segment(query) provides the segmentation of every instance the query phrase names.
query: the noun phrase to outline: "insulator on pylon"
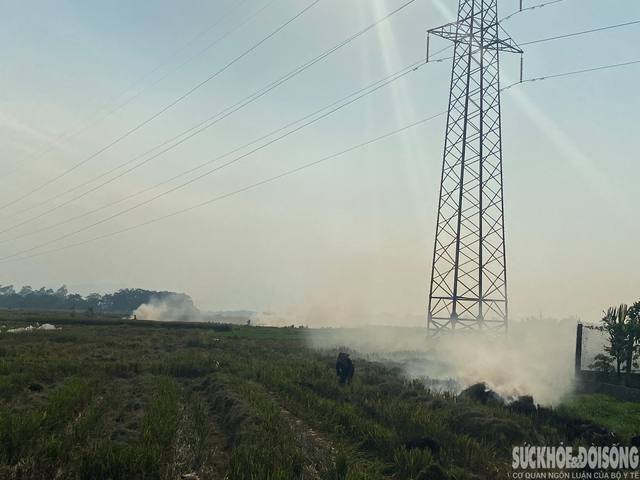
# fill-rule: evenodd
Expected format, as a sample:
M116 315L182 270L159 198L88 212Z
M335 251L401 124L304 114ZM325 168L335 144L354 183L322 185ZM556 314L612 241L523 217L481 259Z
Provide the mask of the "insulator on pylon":
M426 62L424 63L429 63L429 56L430 44L429 46L430 41L429 32L427 32L426 47Z
M521 54L520 69L520 83L524 82L523 81L523 65L524 59L523 54Z

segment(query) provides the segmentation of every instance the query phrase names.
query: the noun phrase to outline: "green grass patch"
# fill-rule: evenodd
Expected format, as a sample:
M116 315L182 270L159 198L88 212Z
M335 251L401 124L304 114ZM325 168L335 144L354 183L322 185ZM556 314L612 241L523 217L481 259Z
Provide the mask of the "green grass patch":
M278 405L267 398L263 386L257 383L233 378L231 386L240 398L248 403L260 416L260 422L246 422L241 426L236 436L235 445L230 457L230 480L242 480L246 479L261 480L293 480L300 477L303 467L303 460L301 451L295 444L290 427L284 418Z
M132 478L159 479L167 478L167 470L171 467L173 460L173 444L176 437L176 429L178 422L178 405L181 395L180 388L174 379L166 377L158 377L151 402L142 420L140 442L132 445L110 440L99 439L91 444L90 448L84 449L79 473L80 478L130 479Z
M634 436L640 435L640 403L619 400L613 397L603 394L587 394L583 395L577 395L568 400L557 409L559 413L577 418L590 420L616 433L622 439L627 442Z

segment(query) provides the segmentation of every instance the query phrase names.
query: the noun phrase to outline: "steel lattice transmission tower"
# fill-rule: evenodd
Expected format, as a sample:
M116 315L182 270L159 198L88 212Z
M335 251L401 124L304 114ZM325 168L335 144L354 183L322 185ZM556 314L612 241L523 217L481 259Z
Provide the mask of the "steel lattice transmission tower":
M428 31L433 34L453 41L455 46L448 114L429 302L428 325L429 335L434 336L446 332L457 331L508 330L507 284L504 227L499 62L499 51L505 51L522 54L522 50L508 37L500 39L496 0L460 0L457 21Z

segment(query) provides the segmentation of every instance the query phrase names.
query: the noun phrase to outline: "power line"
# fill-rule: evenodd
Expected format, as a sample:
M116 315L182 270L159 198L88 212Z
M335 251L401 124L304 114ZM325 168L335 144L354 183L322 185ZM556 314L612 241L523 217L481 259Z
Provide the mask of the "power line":
M322 0L314 0L311 4L257 43L225 66L186 93L134 128L97 152L51 180L13 201L0 207L0 211L20 201L56 181L97 156L113 146L162 114L193 93L213 79L275 35L306 12Z
M7 259L26 253L26 251L5 257L0 258L0 264L23 260L49 254L79 246L113 236L145 226L201 207L241 193L285 177L309 168L376 142L429 121L446 114L446 112L440 113L396 130L332 155L288 171L270 178L235 191L178 211L155 219L85 241L52 250L31 255L26 257L10 260Z
M20 165L14 169L0 176L0 180L4 179L49 152L77 136L98 123L108 116L112 114L137 98L208 50L273 4L276 0L271 1L271 2L234 28L229 32L218 39L158 80L140 92L83 129L70 136L63 141L54 145L53 144L63 137L67 135L103 109L124 95L162 67L211 30L249 0L244 0L174 53L115 97L102 106L65 132L46 144L36 151L24 158L23 161L28 160L35 155L37 155L31 162L27 162ZM556 1L523 9L501 20L507 20L512 16L523 11L536 9L553 3L557 3L564 0L556 0ZM53 146L38 155L41 151L52 145ZM436 61L443 61L443 58Z
M519 44L519 46L522 46L558 40L586 34L594 33L637 24L640 24L640 20L615 25L582 31L564 35L545 38ZM596 70L611 68L627 65L626 63L596 68ZM537 8L554 3L557 3L565 0L556 0L556 1L534 7L530 7L529 9ZM544 78L525 80L529 82L537 80L542 80L545 78L553 78L551 77L544 77ZM569 75L577 73L584 73L581 71L574 72L560 75L561 76ZM453 57L446 57L434 61L440 62L444 60L452 58ZM517 82L506 88L509 88L519 83L524 83L525 81L521 82ZM584 72L595 71L589 69L584 71ZM507 16L504 20L509 18ZM629 64L635 63L634 61ZM450 46L446 48L452 48Z
M38 155L43 150L50 146L77 128L103 109L114 102L151 75L195 42L234 12L249 0L242 0L239 4L210 26L177 51L122 92L75 125L74 126L23 159L17 167L10 171L0 176L0 180L7 177L73 138L82 133L133 100L159 82L154 83L154 84L136 95L85 128L77 132L61 142L55 145ZM245 21L228 33L231 33L244 24ZM192 57L190 60L182 64L180 68L196 57ZM249 20L262 11L263 9L250 17ZM221 39L219 39L207 48L207 49L214 45ZM274 0L267 7L274 3ZM26 161L34 157L31 161ZM177 69L170 72L174 73ZM161 80L167 77L165 76Z
M565 0L554 0L554 1L522 9L511 14L499 20L498 19L498 23L508 20L514 16L518 14L523 12L540 8L545 6L564 1ZM445 50L453 48L453 44L450 45L443 50ZM442 61L447 59L449 58L445 58L441 59L436 61Z
M85 216L113 205L143 193L151 189L152 189L169 182L175 179L185 175L194 171L221 158L222 158L236 152L246 147L264 139L295 124L318 113L318 112L330 107L331 106L329 106L303 118L303 119L297 121L282 128L248 144L235 150L224 155L192 169L188 171L178 175L145 190L141 192L139 192L133 195L117 201L106 206L105 206L93 211L79 216L52 226L24 235L1 242L0 243L5 243L9 241L16 240L16 239L31 235L47 229L55 227L68 222ZM562 74L555 75L547 77L542 77L540 78L527 80L526 82L530 82L538 80L542 80L546 78L551 78L569 75L580 73L584 73L603 69L610 68L638 63L639 62L630 62L623 64L619 64L610 66L600 67L592 69L584 70ZM319 118L314 120L295 130L284 135L273 141L268 143L249 153L239 158L244 158L245 156L255 152L256 151L263 148L280 139L293 133L301 128L303 128L310 124L339 109L357 100L363 96L367 95L373 91L378 90L376 89L371 91L344 105L335 109ZM190 183L211 173L213 172L208 172L203 175L181 185L171 190L149 200L137 206L136 206L132 208L137 208L137 207L147 203L167 194ZM50 212L46 212L46 213L38 216L26 222L24 222L9 229L5 230L1 232L0 233L4 233L17 227L29 222L30 221L40 217ZM414 64L406 68L411 68L415 67L415 69L419 68L420 67L422 62L416 62L418 63ZM156 157L161 154L165 152L164 151L159 154L141 163L145 163ZM239 159L236 159L224 165L223 166L223 167L238 160ZM512 87L514 85L510 85L510 86L503 89L504 90L505 90ZM566 37L564 36L562 37L553 37L552 39L562 38ZM131 210L126 211L116 215L117 216ZM83 196L91 192L84 192L86 193L80 196ZM405 72L400 76L405 76L403 75L410 72ZM171 148L177 146L177 144L170 147ZM183 139L183 140L178 143L182 143L185 139ZM109 182L115 179L116 178L109 180ZM220 168L212 170L215 171L219 169ZM394 79L390 81L393 81L397 79L397 78ZM391 82L386 82L385 85L389 83ZM595 31L598 31L603 29L599 29ZM545 42L546 39L541 40ZM177 137L173 137L177 139L180 135ZM136 168L141 165L137 165L139 166L133 167ZM605 29L608 28L612 28L610 27L606 27ZM360 92L356 92L356 95L358 93ZM341 103L344 99L340 101ZM119 175L117 178L122 175ZM78 198L80 197L76 197L76 199ZM56 207L56 209L58 208L60 207ZM130 171L133 169L128 170ZM334 104L331 105L335 105L335 103ZM124 173L128 173L128 171L127 172ZM356 36L352 37L353 38ZM440 61L442 60L441 58ZM389 78L391 77L386 77ZM382 87L377 87L380 88ZM209 127L204 127L207 128ZM165 150L166 151L169 149ZM91 227L86 227L89 228Z
M508 20L514 16L515 16L523 12L542 8L546 6L562 2L563 0L556 0L541 4L540 4L530 7L524 8L515 12L500 20L499 22L502 22Z
M568 76L593 72L609 69L632 65L636 64L640 64L640 60L639 60L609 65L605 66L573 71L559 74L549 75L548 76L526 79L521 82L517 82L508 86L503 88L502 90L506 90L511 88L516 85L523 83L528 83L547 80L547 79L558 78Z
M370 94L382 88L392 82L416 70L418 68L413 68L365 93L306 123L258 147L196 177L166 191L126 209L94 223L37 246L16 254L3 258L8 258L37 249L75 235L132 211L138 208L176 191L213 173L239 161L255 153L280 140L293 134L309 125L318 121ZM211 163L219 159L215 159L207 163Z
M78 199L83 197L109 183L156 158L160 155L182 143L247 105L285 81L291 78L310 66L314 63L342 46L375 26L408 5L407 3L377 22L367 27L327 52L290 73L291 77L285 76L265 88L267 91L261 90L230 107L226 110L215 115L164 143L138 156L122 165L111 170L99 176L72 189L57 195L52 198L23 210L2 218L5 219L20 214L42 205L84 186L146 155L197 128L208 122L217 116L222 114L237 106L243 102L248 101L226 115L176 143L168 148L102 184L58 206L21 223L15 225L0 232L2 234L24 225L67 205ZM578 32L572 34L541 39L528 43L538 43L566 38L572 36L581 35L587 33L591 33L618 27L625 26L640 22L632 22L613 26L605 27L593 30ZM445 57L435 60L430 60L433 62L440 62L452 57ZM609 68L626 65L626 64L597 68L596 70ZM447 47L435 53L435 56L451 47ZM530 82L539 80L550 77L546 77L539 79L530 79L525 82ZM116 203L120 203L121 200L108 205L110 206ZM505 88L511 88L516 83ZM155 186L161 185L167 182L163 182ZM581 73L581 71L569 74ZM418 61L415 65L421 64ZM125 197L127 199L132 197ZM256 97L250 98L255 95Z
M426 63L422 60L404 68L397 72L341 99L308 115L257 139L253 141L195 167L152 186L111 203L69 219L29 233L1 241L0 244L6 243L48 230L95 213L145 193L204 167L221 159L238 152L248 147L289 128L326 110L347 101L354 96L360 95L353 100L304 125L302 128L360 99L416 70ZM1 231L0 235L50 213L56 209L52 209L22 223ZM121 176L155 157L151 157L120 175ZM91 192L89 191L73 199L75 200ZM289 135L294 132L279 137L276 141ZM114 177L111 181L119 177Z
M519 44L519 46L523 46L535 44L578 36L588 34L609 30L633 25L640 24L640 20L636 21L629 22L593 29L576 32L574 33L557 36L531 41ZM556 0L556 2L550 2L552 3L556 3L564 0Z
M638 24L640 23L640 20L634 21L605 27L583 31L573 33L559 36L552 37L544 39L527 42L520 44L522 46L540 43L555 40L567 38L576 36L598 32L628 26Z
M61 208L134 170L181 144L246 106L320 61L375 27L400 11L413 2L409 2L386 15L382 18L366 27L310 61L297 68L260 90L224 110L201 122L195 126L138 156L82 184L37 204L2 218L4 220L20 214L47 203L80 188L101 178L131 163L189 133L198 130L164 150L118 175L78 196L28 220L4 230L0 234L7 232ZM413 68L422 62L413 63ZM440 50L436 55L444 50Z
M52 250L35 254L20 258L14 258L81 232L127 212L160 197L156 197L125 211L74 232L23 251L0 258L0 264L28 259L72 248L106 238L151 224L226 198L297 172L341 155L413 127L430 120L446 114L446 111L379 137L338 153L284 173L233 192L179 211L161 217L92 239ZM592 72L609 68L640 63L640 60L631 62L553 75L539 78L551 79L569 75ZM165 195L181 187L215 171L252 153L250 152L184 184L166 192L161 195ZM521 83L518 83L502 88L501 92ZM260 147L259 149L266 147L277 139ZM531 82L540 79L531 79L526 82Z
M115 168L109 171L104 173L97 177L67 191L57 195L49 199L22 210L13 214L4 217L1 219L7 219L25 212L42 205L67 194L92 182L107 175L120 168L124 166L165 145L195 129L215 118L215 116L220 115L232 109L253 96L254 95L258 96L248 101L231 112L232 113L242 108L267 92L264 92L261 90L235 104L228 109L223 111L193 127L185 132L178 135L158 146L154 147L154 148ZM630 22L632 23L623 24L615 26L605 27L598 29L581 32L577 32L573 34L563 36L546 38L546 39L537 40L533 42L529 42L529 44L534 43L538 43L553 40L564 38L571 36L579 35L587 33L590 33L629 25L640 22ZM69 204L77 199L95 190L94 188L84 194L60 205L57 207L44 213L46 214L49 213ZM272 89L279 85L290 78L285 78L285 76L265 88L266 89ZM18 227L30 222L31 221L41 217L44 215L39 215L27 221L20 224L14 226L9 229L0 232L0 234ZM558 3L558 1L564 1L562 0L557 0L556 2L552 2L528 8L522 11L531 10L535 8L539 8L553 3ZM100 185L96 189L112 181L138 167L137 166L120 175ZM409 2L382 19L381 22L387 18L403 8L413 2ZM305 65L303 65L300 69L308 68L316 59L315 59ZM374 26L379 22L370 26L365 29L357 34L358 35L363 33ZM447 59L452 57L447 57L431 61L440 62ZM301 70L295 71L288 75L294 76L298 74ZM178 144L192 137L194 135L191 135L185 139L181 140ZM219 121L227 117L230 114L227 114L215 122ZM175 145L160 153L166 152L177 145ZM450 46L446 48L436 53L436 54L446 50L451 47ZM355 36L350 39L345 40L345 43L352 40ZM148 162L149 160L143 162L138 166L142 165ZM11 204L1 207L0 210L5 208ZM336 49L341 47L343 45L338 45L340 46L334 47ZM157 155L151 158L157 158ZM286 79L281 82L280 82L282 79ZM39 188L43 188L46 184L45 185ZM204 128L208 128L210 125ZM20 200L19 198L16 202ZM55 181L55 179L51 181Z

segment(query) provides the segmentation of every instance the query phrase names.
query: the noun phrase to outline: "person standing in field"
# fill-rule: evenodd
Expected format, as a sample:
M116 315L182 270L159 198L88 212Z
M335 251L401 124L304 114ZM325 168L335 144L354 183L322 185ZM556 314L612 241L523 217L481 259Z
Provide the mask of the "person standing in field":
M345 384L350 384L354 374L355 368L352 361L350 359L348 353L339 353L337 360L336 367L336 372L339 377L339 385L343 387Z

